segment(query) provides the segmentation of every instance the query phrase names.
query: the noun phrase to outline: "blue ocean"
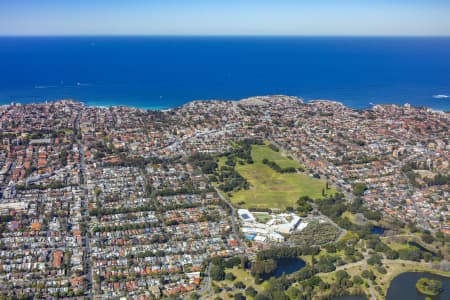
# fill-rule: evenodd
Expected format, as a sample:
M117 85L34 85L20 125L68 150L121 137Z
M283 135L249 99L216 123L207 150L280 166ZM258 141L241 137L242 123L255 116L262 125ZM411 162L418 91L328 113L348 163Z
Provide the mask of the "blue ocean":
M388 38L284 37L1 37L0 42L0 104L15 102L26 103L69 98L100 106L123 105L157 109L177 106L195 99L238 99L256 95L283 94L301 97L307 101L313 99L328 99L340 101L353 108L366 108L374 104L388 103L403 104L407 102L416 106L426 106L439 110L450 110L450 50L450 38Z

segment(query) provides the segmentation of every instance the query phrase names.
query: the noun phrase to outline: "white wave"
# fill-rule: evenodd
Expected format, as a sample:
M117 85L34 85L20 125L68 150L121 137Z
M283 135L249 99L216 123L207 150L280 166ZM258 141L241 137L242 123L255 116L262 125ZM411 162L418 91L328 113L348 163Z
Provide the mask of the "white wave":
M450 97L450 96L443 94L439 94L431 96L436 99L446 99Z
M35 85L34 88L37 89L46 89L51 88L55 88L58 86L52 85Z
M92 84L88 83L77 82L76 85L79 86L92 86L90 85Z
M92 86L92 84L88 83L77 82L73 85L63 85L64 88L71 88L86 87Z

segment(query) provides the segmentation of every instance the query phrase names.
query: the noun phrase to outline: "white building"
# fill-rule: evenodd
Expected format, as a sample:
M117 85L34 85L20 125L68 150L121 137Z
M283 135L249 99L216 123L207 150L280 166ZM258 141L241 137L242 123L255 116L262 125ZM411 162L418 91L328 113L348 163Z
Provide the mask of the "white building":
M238 214L240 218L243 222L250 223L252 223L256 221L256 220L252 213L246 209L238 209Z

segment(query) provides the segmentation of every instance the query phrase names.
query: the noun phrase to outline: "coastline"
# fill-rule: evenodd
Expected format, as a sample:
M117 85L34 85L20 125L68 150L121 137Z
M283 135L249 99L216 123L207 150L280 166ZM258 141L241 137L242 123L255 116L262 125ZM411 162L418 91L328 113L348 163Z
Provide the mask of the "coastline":
M172 109L176 107L160 106L161 105L155 106L136 106L124 104L101 104L89 103L89 104L82 102L85 105L91 107L105 108L118 107L126 107L131 108L148 110L159 111L167 111Z
M13 104L26 105L31 105L42 104L67 100L75 101L81 103L86 106L100 108L123 107L155 111L169 111L195 101L213 101L236 102L246 99L261 97L275 97L277 96L299 98L305 104L323 101L339 104L345 107L356 110L366 110L379 105L384 106L388 105L401 106L408 105L413 108L420 108L429 109L436 113L446 113L450 112L450 101L449 99L445 109L438 109L432 106L420 105L413 105L406 102L402 104L400 103L375 103L371 102L364 107L354 107L341 100L331 99L305 99L299 96L280 94L275 95L257 95L249 97L245 97L238 99L193 99L170 105L148 105L144 103L140 104L119 103L115 102L105 103L102 101L85 101L74 98L64 98L39 101L24 101L26 102L14 101L1 103L0 106Z

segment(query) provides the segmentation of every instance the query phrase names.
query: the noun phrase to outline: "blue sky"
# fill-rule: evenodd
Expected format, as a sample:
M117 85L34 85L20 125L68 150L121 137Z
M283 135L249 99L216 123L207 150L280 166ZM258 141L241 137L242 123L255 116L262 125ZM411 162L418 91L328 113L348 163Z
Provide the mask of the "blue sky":
M393 35L450 36L450 0L271 0L92 0L0 0L0 35L384 35Z

